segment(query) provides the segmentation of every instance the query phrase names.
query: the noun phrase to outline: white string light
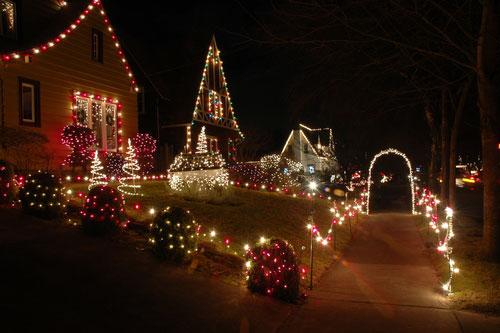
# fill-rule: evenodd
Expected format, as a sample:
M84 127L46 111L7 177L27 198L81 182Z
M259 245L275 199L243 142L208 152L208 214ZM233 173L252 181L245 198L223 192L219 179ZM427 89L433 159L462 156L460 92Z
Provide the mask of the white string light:
M372 173L372 169L374 165L378 158L385 155L392 154L402 157L405 160L409 170L409 174L408 176L410 180L411 193L412 201L412 214L416 214L415 205L415 193L414 180L412 168L410 160L408 159L406 155L398 150L393 148L389 148L380 152L374 156L370 163L368 179L367 183L367 187L366 214L369 214L370 200L371 177Z

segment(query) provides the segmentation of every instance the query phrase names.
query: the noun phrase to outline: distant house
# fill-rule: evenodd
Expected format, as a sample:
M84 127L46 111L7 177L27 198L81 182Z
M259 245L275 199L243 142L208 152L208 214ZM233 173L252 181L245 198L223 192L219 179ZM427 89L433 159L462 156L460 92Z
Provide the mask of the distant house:
M48 140L45 153L38 151L36 155L25 157L32 160L32 167L59 168L69 149L61 144L61 132L66 124L79 123L94 129L98 141L96 149L108 152L122 152L127 138L137 133L137 85L122 48L103 7L99 0L86 1L32 0L0 0L0 99L1 127L23 129L44 135ZM36 157L44 160L36 162Z
M300 124L298 129L292 130L280 154L302 164L306 174L314 174L320 172L335 172L338 168L338 164L335 155L332 132L330 128L317 129L313 129Z
M207 144L209 151L220 152L227 162L236 161L236 151L238 143L243 139L231 100L219 50L216 43L215 37L212 37L206 57L201 69L201 80L195 99L192 103L193 110L186 112L182 110L170 113L168 118L162 123L162 141L166 143L167 149L166 159L170 163L179 152L192 152L197 143L196 141L203 125L206 129Z

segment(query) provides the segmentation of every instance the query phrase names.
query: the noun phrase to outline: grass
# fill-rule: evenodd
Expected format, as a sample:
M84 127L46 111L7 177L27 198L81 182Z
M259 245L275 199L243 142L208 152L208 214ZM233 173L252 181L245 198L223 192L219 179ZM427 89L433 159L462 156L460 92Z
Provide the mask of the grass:
M288 195L236 188L230 188L225 195L203 200L180 196L172 193L169 188L167 183L162 181L142 182L143 197L127 197L127 214L140 224L149 225L152 216L148 213L150 208L160 209L169 206L176 206L189 209L205 231L217 230L217 241L214 245L217 251L211 251L211 262L207 265L213 265L213 260L234 268L238 267L238 271L241 275L241 266L235 265L234 259L221 257L220 253L244 252L243 248L245 244L254 245L261 237L270 238L275 237L285 239L293 246L303 265L309 266L309 247L310 237L306 226L310 221L310 212L314 207L314 222L319 228L323 236L327 232L332 216L329 210L331 203L326 200L312 200L304 198L295 198ZM349 226L345 224L337 228L336 252L331 244L324 246L314 241L314 265L313 278L316 282L324 272L348 244L350 239ZM77 193L79 191L86 192L86 187L81 184L74 184L69 186ZM226 248L222 241L226 238L230 240L230 249ZM225 271L220 265L216 265L215 270ZM137 202L142 209L132 208Z
M478 312L500 315L500 263L489 262L481 256L482 223L471 218L459 215L455 217L454 224L455 237L449 242L453 248L453 257L460 270L458 274L454 275L453 288L453 293L449 296L453 307L457 309L471 310ZM444 259L439 255L435 249L435 238L432 232L427 232L427 222L423 221L420 226L420 230L426 242L432 260L443 282L448 278L448 266Z

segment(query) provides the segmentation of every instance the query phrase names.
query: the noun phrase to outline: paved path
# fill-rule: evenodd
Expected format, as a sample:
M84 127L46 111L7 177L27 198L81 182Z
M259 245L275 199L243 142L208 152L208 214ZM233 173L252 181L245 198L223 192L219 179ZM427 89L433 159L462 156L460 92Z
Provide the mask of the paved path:
M311 292L309 302L295 311L279 330L283 332L330 332L334 331L341 332L500 332L500 318L486 318L481 315L449 310L446 298L442 296L438 279L434 270L424 253L424 246L415 225L414 216L399 214L381 214L370 216L367 222L361 225L352 244L339 263L332 267L321 280L317 288Z

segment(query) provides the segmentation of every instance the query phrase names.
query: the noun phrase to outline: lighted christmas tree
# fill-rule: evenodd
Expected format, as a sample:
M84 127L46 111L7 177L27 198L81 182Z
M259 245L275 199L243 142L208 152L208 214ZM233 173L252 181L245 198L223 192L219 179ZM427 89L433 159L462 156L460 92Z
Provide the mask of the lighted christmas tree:
M139 192L141 185L136 184L136 180L140 179L140 176L138 174L140 167L138 161L136 157L135 150L129 138L128 145L124 164L122 168L124 176L120 178L120 184L117 189L122 193L128 195L143 195Z
M102 185L104 186L108 184L106 175L100 171L104 169L102 165L98 155L98 151L96 149L95 153L94 158L91 164L91 174L90 183L88 187L89 191L90 190L94 187Z
M208 153L207 143L207 139L205 131L205 126L203 126L198 137L197 145L196 150L196 154L204 154Z

